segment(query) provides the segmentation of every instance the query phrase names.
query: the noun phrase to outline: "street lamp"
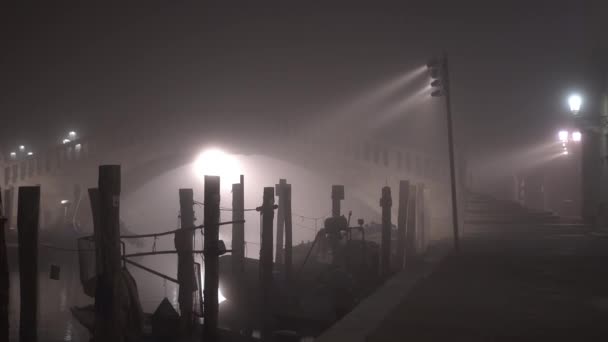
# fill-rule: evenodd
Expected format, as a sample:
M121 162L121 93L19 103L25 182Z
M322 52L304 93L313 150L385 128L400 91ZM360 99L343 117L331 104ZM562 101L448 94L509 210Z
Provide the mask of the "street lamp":
M68 134L69 139L73 141L74 140L76 139L77 135L75 131L70 131Z
M576 131L572 133L572 141L576 142L580 142L582 140L582 136L581 132L577 131Z
M579 112L581 108L582 104L582 98L581 96L577 94L573 94L568 98L568 102L570 109L570 110L573 115L577 115Z
M26 151L25 150L25 146L24 145L20 145L19 147L19 151L22 152Z
M567 143L569 139L569 132L565 130L562 130L558 132L558 137L559 141L563 143Z
M17 155L17 153L15 152L10 152L10 157L12 160L16 159Z
M452 205L452 219L454 238L454 246L456 251L459 251L459 228L456 179L455 157L451 105L450 78L448 58L447 53L444 52L442 56L427 63L427 68L430 74L432 91L431 94L432 97L443 97L445 100L448 143L448 148L450 168L451 193Z

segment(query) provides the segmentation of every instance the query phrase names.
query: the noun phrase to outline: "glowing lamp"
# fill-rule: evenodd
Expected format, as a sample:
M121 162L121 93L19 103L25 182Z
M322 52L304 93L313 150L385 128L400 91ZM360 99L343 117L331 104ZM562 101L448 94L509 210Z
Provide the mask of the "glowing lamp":
M568 98L568 102L570 109L570 110L575 116L580 111L582 104L582 98L580 95L574 94Z
M563 143L567 142L569 137L569 132L565 130L562 130L558 132L558 139Z
M581 132L577 131L576 131L572 133L572 140L575 142L580 142L582 140L582 136Z

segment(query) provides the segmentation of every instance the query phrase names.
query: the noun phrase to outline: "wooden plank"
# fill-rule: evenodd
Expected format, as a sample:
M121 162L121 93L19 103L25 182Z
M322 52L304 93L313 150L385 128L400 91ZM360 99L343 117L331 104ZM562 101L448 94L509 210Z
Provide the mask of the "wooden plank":
M202 341L218 341L218 326L219 308L218 299L219 277L219 233L220 205L220 178L216 176L205 176L204 183L204 224L205 228L204 251L204 270L205 274L204 281L204 323Z
M19 188L18 197L18 215L17 219L19 250L20 299L20 312L19 337L21 342L32 342L37 341L37 319L38 297L38 238L40 202L40 186L27 186Z
M175 247L178 253L178 273L179 289L178 300L181 314L180 319L180 329L183 334L190 334L193 328L194 319L193 314L193 294L195 281L194 276L194 258L192 253L193 227L195 226L194 217L194 198L192 189L179 189L180 216L181 222L180 231L175 234L174 241Z

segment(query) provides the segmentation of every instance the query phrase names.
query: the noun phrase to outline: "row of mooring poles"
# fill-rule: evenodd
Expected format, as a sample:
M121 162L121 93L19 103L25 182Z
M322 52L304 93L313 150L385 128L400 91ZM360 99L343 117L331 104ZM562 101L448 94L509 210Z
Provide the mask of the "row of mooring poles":
M395 269L399 270L412 263L417 259L418 254L424 251L426 247L427 232L430 222L427 205L428 201L428 193L423 184L413 185L408 181L404 180L399 182L399 198L397 224L397 232L395 260L396 262ZM391 235L392 227L391 216L392 199L390 187L386 186L382 190L380 205L382 209L382 223L380 269L380 275L384 278L390 275L392 271L391 264L392 255L391 250Z

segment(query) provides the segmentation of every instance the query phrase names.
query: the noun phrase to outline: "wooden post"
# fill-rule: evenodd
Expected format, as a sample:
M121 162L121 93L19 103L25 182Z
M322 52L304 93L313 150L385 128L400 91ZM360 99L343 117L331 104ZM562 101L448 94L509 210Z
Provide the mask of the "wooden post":
M101 249L97 247L97 241L101 241L101 230L100 215L99 192L98 188L89 188L88 191L91 209L92 214L93 228L93 235L95 243L95 252L96 272L97 277L102 273L103 267Z
M343 185L332 185L332 217L336 217L341 215L341 202L339 202L345 198L344 187Z
M410 188L409 181L400 181L399 186L399 201L398 212L396 257L398 269L402 269L405 261L406 238L407 214L409 198L409 190Z
M18 200L18 215L17 220L19 251L20 299L20 312L19 337L21 342L32 342L37 341L37 319L38 297L38 231L40 203L40 186L27 186L25 187L19 187Z
M286 184L287 184L286 179L280 179L279 184L275 184L275 192L278 198L277 222L276 243L276 254L275 261L277 265L283 264L284 254L284 237L285 215L285 193L284 195Z
M0 340L9 341L9 285L9 275L6 240L5 234L6 222L7 220L4 214L3 210L2 191L0 188Z
M244 271L245 245L244 236L244 223L233 223L232 228L232 269L235 279L241 279ZM240 221L244 220L244 178L242 174L240 177L240 183L234 184L232 186L232 193L233 197L232 202L232 221Z
M265 187L263 195L263 205L257 209L261 212L262 217L260 259L260 278L261 300L262 340L269 339L271 331L271 312L272 284L273 262L273 235L274 203L274 187Z
M204 283L204 321L202 341L206 342L218 340L218 322L219 310L218 299L219 277L219 230L220 208L220 177L216 176L205 176L204 183L204 230L205 234L204 245L204 270L205 274Z
M4 214L6 221L5 225L8 229L9 228L13 227L14 222L13 221L13 214L14 192L14 188L10 187L5 191L5 205L4 210L5 208Z
M432 235L431 217L431 191L429 188L425 188L422 198L424 210L423 209L424 231L424 236L422 248L423 253L424 251L425 253L430 239Z
M416 186L410 184L409 198L407 216L406 236L405 259L406 264L410 264L414 260L416 253L416 228L417 224L416 219L417 219L416 214L417 207L416 194Z
M417 199L416 198L417 204L416 213L417 217L416 222L417 220L417 253L424 253L424 245L426 225L424 212L425 210L425 206L424 195L425 187L423 183L417 184L417 189L416 193Z
M288 285L291 281L292 269L292 248L293 244L292 225L292 217L291 194L291 184L286 184L284 191L284 195L285 199L284 201L285 209L284 213L285 223L285 263L284 267L285 271L285 279Z
M194 258L192 252L193 227L195 226L194 212L193 208L194 204L193 193L193 189L179 189L180 216L181 220L181 230L175 234L174 242L178 255L178 264L177 277L179 284L179 291L178 300L181 314L180 319L180 327L182 335L191 333L193 326L193 293L195 280L194 277Z
M100 262L101 270L97 280L95 299L95 306L96 318L94 336L95 341L114 341L119 342L124 340L124 331L125 323L122 317L120 296L121 266L120 233L119 225L120 207L121 169L119 165L101 165L99 169L98 189L99 197L99 230L95 233L97 254L101 257Z
M390 187L386 186L382 188L382 196L380 200L380 205L382 208L382 225L381 248L381 276L386 277L390 274L391 236L391 211L392 203L391 192Z

